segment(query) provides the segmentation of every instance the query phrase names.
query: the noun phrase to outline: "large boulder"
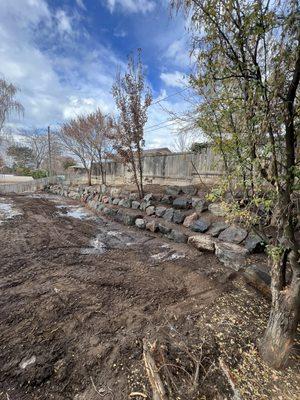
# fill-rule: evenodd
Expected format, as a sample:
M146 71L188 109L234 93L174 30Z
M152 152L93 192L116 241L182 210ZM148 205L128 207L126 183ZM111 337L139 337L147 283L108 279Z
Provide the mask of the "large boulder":
M196 213L194 213L190 215L185 218L183 224L186 227L190 227L191 223L192 225L197 219L198 221L198 214Z
M243 275L247 283L254 287L264 294L266 297L270 298L271 296L271 292L270 287L271 283L271 279L270 275L266 272L264 268L260 266L253 264L255 265L248 265L243 271Z
M179 210L175 210L174 213L173 218L173 222L177 224L181 224L184 220L185 219L185 215L180 211Z
M161 206L157 206L155 212L156 216L161 217L162 217L167 209L168 208Z
M142 216L140 214L126 213L125 213L123 217L123 221L124 225L131 226L135 225L135 222L137 218L141 218Z
M146 214L150 216L154 214L155 214L155 208L154 206L150 206L146 208Z
M222 207L221 204L215 203L208 205L208 210L213 214L217 216L225 216L225 212Z
M220 233L219 238L221 240L226 242L239 244L240 243L247 237L248 232L244 229L237 226L231 225L233 226L230 226Z
M173 220L174 213L174 209L172 208L170 208L166 210L163 216L163 220L164 219L170 222Z
M212 236L215 237L216 237L223 231L228 228L228 224L222 221L218 222L213 222L207 233Z
M179 209L186 209L190 208L191 204L191 200L185 197L179 197L173 201L173 207Z
M172 229L170 233L169 233L167 237L171 240L172 240L177 243L186 243L188 239L187 235L186 235L178 230L174 229Z
M177 186L167 186L166 189L166 194L169 195L174 196L178 196L181 192L181 188Z
M145 211L147 207L149 207L153 205L152 202L153 201L145 201L143 200L140 204L140 209L143 211Z
M188 240L188 243L197 248L198 250L203 251L214 252L215 248L215 242L217 241L210 236L205 234L203 234L201 235L190 236Z
M249 254L248 250L243 247L236 244L216 241L215 244L215 253L218 258L226 267L231 268L237 271L244 267L247 255Z
M135 221L135 225L140 229L146 229L146 224L145 220L141 218L137 218Z
M120 199L118 198L114 198L112 204L114 205L118 205L120 201Z
M144 201L148 202L149 201L154 200L154 195L151 193L148 194L144 196Z
M203 233L207 231L210 226L210 223L207 221L203 219L198 219L190 225L190 229L196 232L200 232Z
M117 214L117 209L106 207L104 207L102 211L105 215L112 217L115 216L116 212Z
M265 243L261 237L254 233L250 233L246 239L244 244L246 249L251 253L256 253L263 252L265 247Z

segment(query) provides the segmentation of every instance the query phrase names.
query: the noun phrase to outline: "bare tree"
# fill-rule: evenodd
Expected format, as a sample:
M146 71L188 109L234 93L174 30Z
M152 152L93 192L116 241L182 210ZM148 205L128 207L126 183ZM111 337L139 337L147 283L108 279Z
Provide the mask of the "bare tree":
M48 155L48 151L47 136L43 134L38 133L37 129L35 131L27 136L27 140L26 140L28 145L32 150L36 169L40 169L43 163L46 159Z
M142 155L142 148L144 144L144 127L147 121L147 110L152 101L152 95L148 87L145 91L145 80L141 58L141 52L139 49L137 63L132 55L128 60L127 72L122 76L118 72L112 91L119 113L119 118L115 127L114 147L117 152L122 158L125 163L130 163L134 178L140 197L143 198L143 178Z
M3 79L0 79L0 134L7 118L11 113L15 112L21 115L24 111L23 107L20 102L15 100L15 96L18 90L13 84L9 83Z

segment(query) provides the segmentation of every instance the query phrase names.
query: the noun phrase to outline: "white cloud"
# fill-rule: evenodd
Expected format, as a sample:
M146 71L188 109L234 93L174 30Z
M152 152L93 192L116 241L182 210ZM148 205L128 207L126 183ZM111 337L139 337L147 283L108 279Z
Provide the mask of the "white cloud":
M79 7L84 10L86 10L86 8L83 0L76 0L76 2L78 6Z
M24 118L11 117L8 126L15 129L29 128L34 126L41 127L57 123L81 113L88 112L100 106L106 112L113 111L114 103L110 92L117 64L123 64L112 51L98 44L91 46L93 50L88 50L77 33L72 35L71 17L60 10L51 13L45 0L1 0L0 27L0 76L15 84L21 90L17 98L24 105L25 111ZM47 51L40 49L38 45L38 40L43 41L43 49L47 45ZM64 46L64 52L56 52L58 46ZM61 37L62 33L64 37L63 42Z
M119 8L126 12L131 13L136 13L140 12L145 14L145 13L153 11L156 5L156 3L152 0L106 0L106 4L109 9L112 13L117 8Z
M183 68L190 66L191 60L189 52L189 44L186 36L184 36L180 39L174 40L168 47L166 51L165 56L168 60L172 61L172 64Z
M66 12L60 9L59 11L58 9L55 15L57 21L58 27L58 29L61 34L66 34L64 33L71 35L73 31L72 28L71 21L70 17L66 14Z
M164 72L160 74L160 77L161 79L167 86L172 87L177 87L182 88L186 86L187 86L188 83L186 75L178 71L174 71L176 72Z

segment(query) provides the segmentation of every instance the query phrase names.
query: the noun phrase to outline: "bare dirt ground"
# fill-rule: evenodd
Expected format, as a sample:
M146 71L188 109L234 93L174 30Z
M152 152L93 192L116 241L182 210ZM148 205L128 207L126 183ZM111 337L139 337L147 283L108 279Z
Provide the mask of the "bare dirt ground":
M169 399L231 399L233 392L223 367L229 371L236 393L242 399L297 399L299 394L299 357L295 350L286 371L275 371L264 365L257 353L256 344L266 325L269 307L268 301L238 279L231 278L214 256L200 253L183 245L175 245L151 234L124 227L80 208L78 202L51 196L27 195L2 198L4 202L13 202L13 206L23 214L3 222L0 227L1 320L0 331L0 400L70 399L79 400L114 399L152 399L151 390L143 362L143 338L156 343L156 357L157 367Z

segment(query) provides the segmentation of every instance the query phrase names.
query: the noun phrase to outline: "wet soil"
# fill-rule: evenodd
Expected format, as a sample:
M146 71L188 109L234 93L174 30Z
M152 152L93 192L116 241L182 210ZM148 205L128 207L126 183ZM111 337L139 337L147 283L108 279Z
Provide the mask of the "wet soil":
M23 213L0 225L1 324L0 329L0 399L10 400L65 399L83 400L110 399L152 399L151 391L143 363L143 338L155 343L158 350L156 359L169 399L230 399L233 394L228 381L218 366L220 356L243 377L249 365L257 360L255 341L266 325L269 303L242 283L232 283L230 276L213 255L202 254L184 245L176 245L156 236L117 224L80 208L78 202L45 195L16 195L5 198ZM264 376L263 390L259 391L255 379L245 384L241 379L240 392L249 399L296 398L297 385L295 361L290 370L289 386L274 389L274 370ZM258 374L265 370L265 366L261 364ZM277 381L282 381L279 373ZM277 397L272 397L273 389Z

